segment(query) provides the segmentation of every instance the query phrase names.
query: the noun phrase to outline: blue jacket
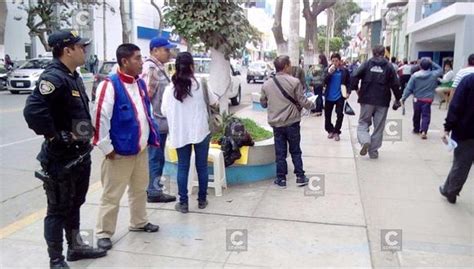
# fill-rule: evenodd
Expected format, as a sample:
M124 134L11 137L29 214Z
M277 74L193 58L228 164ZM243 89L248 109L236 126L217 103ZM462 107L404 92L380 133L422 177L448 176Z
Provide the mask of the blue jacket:
M141 149L139 144L140 134L140 126L137 117L137 113L133 107L133 105L117 73L115 73L107 78L112 82L115 94L115 99L113 111L113 115L111 121L110 136L114 150L117 154L126 156L135 155L139 153ZM147 118L150 130L149 134L148 145L159 146L157 131L158 127L151 115L151 107L149 97L148 98L145 82L141 79L137 79L142 98L145 104Z
M412 75L406 87L403 92L402 101L405 101L412 93L416 99L433 99L435 94L435 90L438 84L438 78L444 73L441 67L435 63L431 63L433 64L433 70L421 70Z

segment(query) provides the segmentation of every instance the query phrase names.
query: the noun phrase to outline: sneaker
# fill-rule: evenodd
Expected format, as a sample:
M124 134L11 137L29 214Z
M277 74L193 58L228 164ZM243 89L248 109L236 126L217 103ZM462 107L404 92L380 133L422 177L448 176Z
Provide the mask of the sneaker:
M150 203L167 203L176 201L176 197L175 196L163 193L161 193L156 196L148 196L147 198L147 202Z
M79 246L69 247L67 251L67 261L75 261L83 259L93 259L102 257L106 256L107 252L107 250L106 249L98 248L94 248L88 245L83 245Z
M159 227L160 226L149 223L147 223L146 225L140 228L129 228L129 231L136 232L143 232L152 233L157 232L159 231Z
M426 132L422 132L421 135L421 139L426 140L427 139L427 135Z
M182 213L187 213L189 212L188 203L181 202L177 202L175 206L175 210Z
M340 141L340 135L336 133L335 135L334 133L334 140L336 141Z
M274 181L274 185L275 184L279 187L283 189L287 187L286 180L287 179L277 179Z
M206 200L198 200L198 208L201 209L205 209L207 207L208 203L208 201Z
M360 151L360 155L363 156L367 155L368 151L370 147L370 143L364 143L361 150Z
M102 249L106 250L110 250L112 247L112 242L110 238L101 238L97 240L97 246Z
M296 182L298 187L302 187L307 185L309 181L309 179L305 176L301 176L303 177L297 177Z
M369 155L370 159L378 159L379 155L378 151L373 151L375 152L369 152Z
M328 135L328 139L333 139L335 135L334 133L329 133Z

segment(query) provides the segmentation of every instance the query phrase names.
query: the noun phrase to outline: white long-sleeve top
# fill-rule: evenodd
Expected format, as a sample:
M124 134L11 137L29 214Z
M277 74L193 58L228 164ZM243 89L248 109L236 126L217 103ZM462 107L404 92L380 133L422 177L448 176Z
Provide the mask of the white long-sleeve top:
M166 87L163 97L161 111L168 121L169 131L169 145L173 148L180 148L188 144L196 144L203 141L210 132L209 128L208 119L207 105L206 105L201 85L194 80L192 80L191 92L193 96L186 96L182 102L178 101L174 96L174 86L172 83ZM210 104L216 104L218 100L217 96L208 88Z
M113 115L113 111L115 100L115 92L111 81L104 80L97 86L97 93L98 99L93 108L92 115L92 121L95 127L96 132L94 138L93 144L99 147L102 152L106 155L110 153L114 150L110 136L111 120ZM132 108L137 119L141 130L139 140L140 151L146 149L148 142L150 129L146 113L146 107L140 92L137 80L133 77L117 71L125 89L132 102Z

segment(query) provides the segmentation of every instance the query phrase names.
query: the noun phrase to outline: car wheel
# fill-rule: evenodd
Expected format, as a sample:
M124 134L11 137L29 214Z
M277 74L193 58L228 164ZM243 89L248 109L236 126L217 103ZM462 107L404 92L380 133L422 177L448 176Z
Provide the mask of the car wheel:
M236 106L240 104L241 98L241 85L239 85L238 92L237 96L233 98L231 98L231 104L234 106Z
M10 90L11 94L19 94L19 91L15 90Z

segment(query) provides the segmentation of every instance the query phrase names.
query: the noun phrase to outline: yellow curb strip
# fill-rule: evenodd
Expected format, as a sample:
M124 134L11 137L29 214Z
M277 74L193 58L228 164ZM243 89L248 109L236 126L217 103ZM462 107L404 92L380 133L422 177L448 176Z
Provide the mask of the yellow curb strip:
M24 228L43 218L45 216L46 212L46 208L43 208L10 224L0 229L0 239L3 239ZM98 181L92 185L89 186L89 188L88 193L92 193L100 189L101 187L101 183L102 182Z

